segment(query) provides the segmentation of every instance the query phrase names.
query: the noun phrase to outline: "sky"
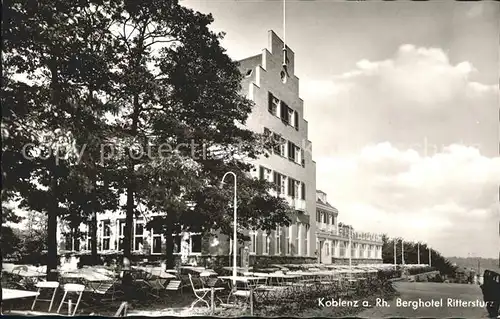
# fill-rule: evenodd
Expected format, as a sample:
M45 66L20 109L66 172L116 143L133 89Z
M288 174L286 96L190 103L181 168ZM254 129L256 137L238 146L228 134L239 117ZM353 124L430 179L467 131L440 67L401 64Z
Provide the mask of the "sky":
M499 233L500 210L499 197L500 172L499 141L499 62L500 2L348 2L307 0L286 0L286 43L295 53L295 72L300 80L300 96L304 101L305 117L309 124L309 138L313 144L313 157L317 164L317 188L326 192L330 203L339 209L339 220L351 224L359 231L380 232L410 240L425 242L446 256L478 256L498 258L500 244ZM204 13L210 13L214 16L213 30L226 33L222 43L230 57L237 60L260 53L267 45L267 31L272 29L283 38L282 0L181 0L183 5Z

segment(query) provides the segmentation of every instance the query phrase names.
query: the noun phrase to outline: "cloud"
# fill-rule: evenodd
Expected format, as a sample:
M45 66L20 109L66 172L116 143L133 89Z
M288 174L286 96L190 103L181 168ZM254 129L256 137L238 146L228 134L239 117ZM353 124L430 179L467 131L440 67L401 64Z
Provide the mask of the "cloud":
M402 236L410 240L423 240L438 248L446 255L459 255L466 256L468 252L475 251L491 257L498 255L498 231L497 227L500 214L498 207L498 186L500 182L500 158L489 158L482 155L477 148L463 145L450 145L441 152L425 156L412 149L400 149L387 142L364 147L359 153L349 156L326 157L317 159L317 175L322 177L317 186L328 193L329 201L339 209L339 220L354 224L355 228L365 231L377 231L387 233L391 236ZM458 247L457 242L468 242Z
M480 72L469 61L452 62L445 51L439 48L420 47L410 44L404 44L399 47L390 58L374 61L363 59L358 61L351 70L325 79L301 79L301 95L305 102L305 116L311 125L310 138L313 142L316 156L330 156L334 154L356 151L368 144L390 141L394 144L421 144L425 140L431 140L436 145L463 144L479 146L483 154L491 156L498 153L498 85L482 83L472 79ZM423 147L415 149L420 153Z

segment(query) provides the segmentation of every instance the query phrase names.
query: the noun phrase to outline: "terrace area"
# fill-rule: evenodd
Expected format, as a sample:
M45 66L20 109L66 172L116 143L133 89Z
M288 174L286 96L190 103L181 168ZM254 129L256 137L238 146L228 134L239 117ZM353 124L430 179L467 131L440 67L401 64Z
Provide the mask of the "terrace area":
M216 270L184 265L174 269L164 269L158 264L137 264L127 269L107 265L75 267L63 264L58 270L59 278L58 282L46 282L45 277L45 266L3 264L2 271L3 312L15 315L38 315L43 314L125 316L139 315L160 316L171 315L180 316L203 315L229 316L256 315L263 316L292 314L298 311L309 311L317 306L317 299L325 295L346 299L360 299L391 292L390 278L401 276L392 265L370 265L350 266L308 264L304 265L271 265L267 268L253 269L238 269L237 277L231 277L232 267L225 267ZM122 284L128 279L131 285Z

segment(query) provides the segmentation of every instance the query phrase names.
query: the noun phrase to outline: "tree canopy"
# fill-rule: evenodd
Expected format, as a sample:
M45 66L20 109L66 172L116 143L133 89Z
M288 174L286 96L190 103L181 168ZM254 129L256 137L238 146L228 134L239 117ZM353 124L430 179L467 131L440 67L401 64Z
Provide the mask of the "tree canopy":
M214 18L183 7L178 1L157 0L142 2L123 0L97 0L75 1L62 0L29 2L14 0L6 4L4 11L3 81L2 110L4 121L2 125L2 181L7 187L2 192L2 199L20 198L24 207L46 214L48 226L48 274L57 264L56 230L58 217L67 220L75 227L82 222L92 224L94 241L96 236L96 214L108 210L125 210L124 257L130 257L133 219L139 216L139 207L162 214L155 224L161 227L168 240L174 232L195 230L205 232L218 231L231 235L232 220L231 209L232 187L220 188L220 179L226 171L233 171L238 177L238 223L241 228L258 228L269 231L279 225L288 225L292 211L283 199L269 195L270 183L252 178L249 173L254 169L250 161L264 155L260 135L247 129L245 123L254 104L240 94L242 76L236 63L229 58L219 42L223 36L208 29ZM167 260L172 259L172 245L167 241ZM118 205L120 196L126 196L124 208Z

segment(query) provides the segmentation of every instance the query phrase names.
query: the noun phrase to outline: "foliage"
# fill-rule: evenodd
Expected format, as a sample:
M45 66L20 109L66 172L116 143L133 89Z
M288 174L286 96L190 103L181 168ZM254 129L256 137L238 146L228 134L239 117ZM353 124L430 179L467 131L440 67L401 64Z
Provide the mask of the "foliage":
M69 199L64 192L65 185L74 175L73 168L80 159L77 147L86 144L90 135L99 130L103 121L102 117L108 106L96 93L107 89L110 72L107 43L111 38L105 26L109 21L104 14L111 4L105 1L74 2L61 0L28 2L15 0L8 3L4 8L4 45L2 49L4 72L4 91L2 95L2 113L6 135L2 148L2 170L6 173L3 177L10 193L21 197L23 207L47 214L48 234L47 238L48 254L47 277L52 278L54 274L51 270L57 266L57 219L73 212L63 205Z
M118 196L126 194L124 256L131 257L132 223L142 208L165 216L152 222L167 235L167 257L172 259L171 234L185 230L231 234L232 217L230 203L233 195L231 187L218 188L224 172L232 171L237 175L238 191L238 223L244 228L260 228L268 231L279 225L288 225L292 212L282 199L268 194L272 184L249 177L253 168L250 161L262 155L261 136L246 129L244 124L253 106L251 102L239 94L242 75L220 45L221 35L208 30L214 18L183 7L176 1L153 0L144 3L126 0L72 1L62 0L30 2L15 0L5 6L3 59L2 130L2 181L6 187L1 200L19 198L24 208L44 213L47 217L48 275L57 263L57 218L64 218L74 231L83 222L94 226L92 235L95 243L95 214L108 209L118 209ZM109 146L114 153L103 159L103 146ZM166 145L171 152L162 154Z
M429 264L429 249L431 252L431 265L433 269L439 270L441 274L448 275L454 274L456 267L452 265L452 263L445 258L437 251L429 248L425 243L421 243L404 241L404 258L405 264L417 264L418 260L418 251L420 251L420 262L422 263ZM396 238L390 239L384 235L383 237L382 258L384 263L393 264L394 262L394 242L396 242L396 260L398 264L402 264L402 250L401 246L402 240L401 238Z

